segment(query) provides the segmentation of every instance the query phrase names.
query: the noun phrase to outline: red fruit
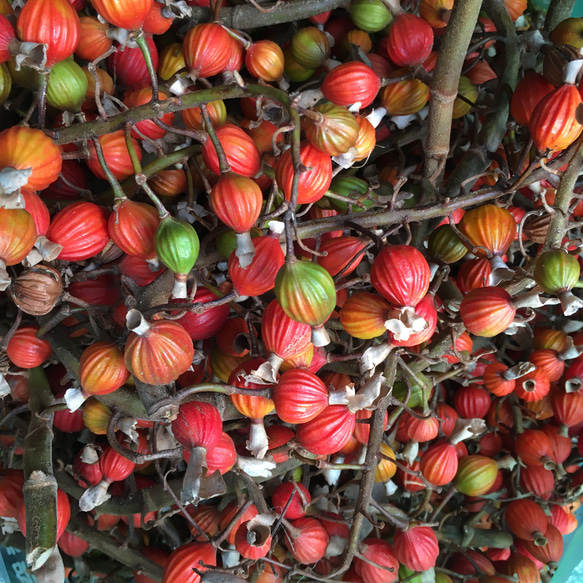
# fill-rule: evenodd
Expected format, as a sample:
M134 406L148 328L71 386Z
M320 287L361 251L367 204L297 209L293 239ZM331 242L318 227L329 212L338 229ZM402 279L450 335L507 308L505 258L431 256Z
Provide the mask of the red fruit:
M163 267L156 271L151 271L149 263L141 257L125 255L119 264L120 272L134 281L138 286L145 286L149 284L166 269Z
M202 577L193 569L195 568L199 571L205 571L208 569L203 565L209 565L216 566L216 549L212 544L208 543L193 542L178 547L170 556L164 571L163 583L199 583Z
M206 310L201 314L190 311L176 321L181 324L193 340L202 340L207 339L215 335L224 325L228 318L230 308L228 304L224 304ZM204 304L217 299L213 292L203 287L199 287L191 303L200 303ZM188 300L173 300L182 303Z
M166 135L167 130L159 126L152 120L144 120L135 124L132 130L132 135L136 138L142 138L144 136L153 140L161 139ZM123 102L131 109L138 106L150 103L152 99L152 87L146 86L134 90L126 94ZM159 119L166 125L171 126L174 120L175 113L169 112L162 115ZM161 91L158 96L159 100L164 101L169 97ZM157 1L155 4L161 6Z
M332 69L326 76L321 86L321 90L325 98L337 105L346 106L359 102L361 110L368 107L374 100L378 93L381 85L380 79L373 70L362 62L354 61L350 61Z
M0 471L0 516L10 518L15 518L23 496L24 475L22 470L12 469L4 469Z
M230 545L234 545L237 531L239 527L243 522L248 521L257 516L258 512L256 507L253 503L241 516L228 535L226 540ZM227 506L221 511L220 518L219 530L222 531L228 526L240 509L237 503L237 500L233 500L227 504Z
M520 476L520 485L525 491L534 493L537 496L545 500L549 500L555 488L555 480L553 472L544 468L544 466L528 466L521 469Z
M441 424L441 430L446 437L450 436L454 429L456 421L459 417L457 411L452 407L445 403L441 402L437 404L436 413L439 419Z
M82 191L87 191L89 185L84 167L76 160L63 160L60 173L56 180L43 190L43 199L49 199L64 200L77 199Z
M565 535L569 534L575 530L577 526L577 520L575 516L569 512L566 511L563 506L552 504L550 507L551 515L548 519L549 523L557 528L561 534Z
M427 571L435 566L439 552L439 547L437 538L434 532L430 527L418 526L414 526L405 531L397 530L393 540L393 544L394 554L398 561L413 571Z
M218 470L222 476L233 467L237 460L237 454L233 440L227 433L222 432L218 443L213 447L207 450L206 459L208 474L211 474ZM190 454L186 449L184 454ZM184 455L187 462L188 460Z
M0 14L0 64L4 63L10 60L11 54L10 55L9 45L12 39L16 39L16 33L11 23L4 14Z
M240 413L253 420L261 420L274 409L274 404L271 399L261 396L255 396L236 394L232 394L231 400ZM229 378L229 384L241 388L263 390L261 389L271 388L271 384L257 383L247 378L255 370L259 368L262 364L266 362L263 357L258 357L247 361L238 366L231 374Z
M165 15L164 9L167 7L161 2L154 1L144 21L142 29L146 34L155 35L161 35L168 31L173 22L173 17Z
M352 273L358 266L364 257L364 253L360 253L366 246L362 240L356 237L347 236L347 237L334 238L328 239L321 244L319 250L322 253L327 253L327 256L317 256L317 263L323 266L333 277L343 271L343 278Z
M545 371L540 368L536 368L535 370L516 380L515 393L518 397L527 402L534 402L539 401L549 393L550 389L550 381Z
M146 546L141 549L141 551L144 555L164 568L165 568L169 560L170 554L164 550L154 546ZM138 572L134 570L134 577L135 583L155 583L155 580L150 577L146 574L142 572Z
M129 255L141 257L151 261L156 259L156 254L154 246L154 236L160 222L159 214L155 208L151 205L124 198L117 203L108 221L108 231L115 244L123 251Z
M454 394L454 404L457 411L462 418L470 419L475 418L484 418L489 410L491 400L490 395L487 390L477 385L470 385L466 387L459 387Z
M20 326L9 340L6 350L6 354L15 366L26 369L36 367L42 365L52 354L52 348L48 341L41 338L37 338L38 326Z
M245 65L250 74L254 77L267 83L279 81L283 75L285 61L283 52L279 45L270 40L260 40L251 44L247 50L245 56Z
M183 53L187 68L198 77L208 78L218 74L226 69L231 52L231 39L225 28L216 23L204 23L197 25L188 31L183 42Z
M489 260L486 258L479 258L466 261L461 265L457 279L460 290L462 293L466 294L477 288L488 286L492 269L491 268Z
M330 455L339 451L348 443L354 431L355 425L355 416L344 405L331 405L311 421L298 426L296 436L298 443L314 455Z
M306 515L305 507L311 503L311 496L307 488L302 484L298 482L284 482L276 487L272 494L272 506L274 511L290 520L294 520L302 517Z
M513 305L512 299L506 290L496 287L483 287L475 289L464 297L460 306L460 313L464 324L469 333L484 337L493 337L505 331L513 321L517 310Z
M260 158L257 147L251 137L247 135L243 129L231 123L227 123L215 130L218 138L223 148L226 159L232 172L250 178L256 176L260 170ZM203 159L208 168L217 175L220 174L220 169L218 157L212 141L208 138L202 147L202 153Z
M524 546L529 553L531 553L534 558L548 565L554 566L560 561L563 551L563 536L557 528L551 524L549 524L546 531L545 536L547 540L547 544L540 546L536 544L536 541L525 541Z
M547 435L540 430L528 429L516 437L515 442L515 448L516 452L526 466L542 466L552 450L552 445Z
M66 261L81 261L95 256L103 250L109 241L109 234L107 226L108 215L106 209L102 208L91 202L78 202L67 206L54 216L47 234L48 238L55 243L62 245L63 249L59 255L59 259Z
M406 431L410 439L414 441L423 442L431 441L437 437L439 430L439 420L435 417L430 417L423 419L419 419L405 412L401 420L401 425ZM419 409L415 410L419 414L423 413Z
M21 193L24 199L25 205L25 210L31 214L33 218L37 235L41 235L45 236L47 234L50 223L50 215L47 206L39 196L35 192L31 191L22 190Z
M68 0L29 0L24 6L18 16L16 30L21 41L46 44L46 68L50 68L54 65L70 57L75 51L79 43L80 35L80 25L79 16Z
M114 26L132 31L136 31L140 29L153 4L153 0L92 0L93 6L105 20Z
M541 75L533 70L529 70L525 74L523 78L517 85L514 91L511 103L511 114L517 123L524 126L528 126L531 117L538 103L547 95L554 90L554 86Z
M307 423L323 412L328 406L329 397L327 388L323 381L314 374L302 369L291 369L284 373L273 390L272 395L277 415L286 423L298 424Z
M577 119L576 111L582 102L581 96L578 90L574 85L564 84L551 92L540 101L534 110L529 122L529 130L534 143L538 151L543 152L550 150L562 150L576 140L583 128Z
M118 180L124 180L134 173L132 164L126 144L125 136L123 130L119 130L99 137L99 139L105 160L111 171ZM99 179L105 180L106 176L98 160L94 145L91 141L88 143L89 153L89 158L87 161L89 168ZM141 161L142 154L138 142L132 137L133 144L138 156Z
M330 156L311 145L308 141L303 140L300 146L300 162L309 170L301 173L299 179L297 204L308 204L320 200L324 195L330 186L332 178L332 162ZM287 149L276 163L275 175L278 186L283 193L287 201L291 201L293 179L294 173L291 149Z
M279 242L279 234L271 232L268 236L252 238L255 249L255 254L250 264L246 267L242 267L235 251L232 252L228 262L228 270L234 287L240 295L249 296L259 296L274 288L277 274L285 262L285 257Z
M516 547L518 552L511 553L509 558L503 563L498 566L499 571L504 574L511 576L516 575L519 581L526 583L540 583L540 577L539 568L544 567L540 562L538 566L524 554L520 554L525 550L520 548L521 541L517 541ZM553 504L551 508L557 508Z
M150 83L150 77L147 66L140 48L132 48L126 47L123 51L119 50L111 56L108 64L110 75L116 79L116 86L119 85L129 88L140 88ZM157 48L151 36L145 35L146 42L150 52L153 66L156 71L158 68L159 58Z
M398 576L399 563L390 544L380 539L372 538L368 538L361 542L365 549L362 553L363 557L371 561L370 563L363 560L357 557L353 560L356 571L362 578L365 583L392 583L397 580Z
M184 448L191 450L196 447L203 447L208 450L216 446L221 438L222 432L222 422L220 414L214 405L205 402L191 401L180 405L178 416L172 423L172 431L175 437Z
M285 544L295 560L303 564L311 564L316 562L323 558L329 541L329 537L326 530L319 520L309 517L304 517L296 520L291 523L298 532L299 536L293 536L290 532L286 531Z
M175 380L191 366L194 355L194 349L192 339L182 326L176 322L164 320L160 320L149 323L144 320L139 312L131 309L127 317L128 327L131 331L125 345L125 364L138 380L147 384L158 385L167 384Z
M53 141L40 130L21 126L14 126L0 132L0 170L7 168L13 168L19 170L32 170L25 187L31 190L43 190L57 179L62 165L61 150ZM68 0L61 0L68 3ZM46 3L51 5L50 1Z
M263 524L255 524L252 528L249 521L241 524L237 530L235 540L235 548L244 558L254 560L259 559L267 555L271 548L272 537L269 527Z
M519 538L526 541L536 541L540 544L544 544L543 537L549 524L546 515L540 506L536 502L525 499L511 501L505 511L505 520L512 533Z
M418 16L408 13L403 13L396 16L389 32L387 47L387 51L391 61L400 67L412 67L422 64L427 58L431 52L433 45L433 31L430 25L424 20Z
M583 421L583 394L578 392L574 393L569 393L557 392L552 399L552 408L555 419L560 423L570 427L577 425Z
M504 378L504 374L509 368L502 363L496 362L487 366L483 375L483 381L485 386L490 392L499 397L507 395L513 392L517 381L513 379L508 380Z
M124 363L124 353L113 343L101 341L91 344L81 355L79 370L81 385L85 394L108 394L118 389L129 379L130 374Z
M420 468L425 478L435 486L443 486L451 482L457 473L459 462L455 446L449 442L445 441L441 441L432 445L422 453L420 460Z
M59 539L58 544L60 550L71 557L80 557L89 549L89 542L84 540L69 532L65 531Z
M427 292L431 275L427 261L421 253L413 247L408 245L386 245L379 253L373 262L371 269L371 282L377 291L394 306L403 307L407 306L414 307L423 299Z

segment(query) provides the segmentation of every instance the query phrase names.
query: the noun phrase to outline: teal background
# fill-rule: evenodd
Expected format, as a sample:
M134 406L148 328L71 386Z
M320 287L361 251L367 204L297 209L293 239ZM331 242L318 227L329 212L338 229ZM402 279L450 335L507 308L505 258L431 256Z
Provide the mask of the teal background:
M583 0L577 0L575 7L573 11L572 16L577 17L583 17ZM551 0L534 0L534 4L543 8L547 8Z

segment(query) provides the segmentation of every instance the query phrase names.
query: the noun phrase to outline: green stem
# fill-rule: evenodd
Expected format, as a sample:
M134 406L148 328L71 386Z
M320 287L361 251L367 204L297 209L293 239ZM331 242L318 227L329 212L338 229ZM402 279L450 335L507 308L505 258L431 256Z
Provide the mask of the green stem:
M105 158L101 144L98 138L93 138L92 141L94 145L97 157L100 165L113 191L116 200L121 200L126 198L119 182L109 167Z
M157 74L152 59L150 48L147 42L145 34L141 31L140 31L137 36L133 39L140 49L144 58L149 74L151 83L152 97L151 102L156 104L159 100L159 94Z
M38 79L38 123L40 128L44 128L46 124L46 97L47 93L50 70L38 73L37 77Z
M91 547L102 552L107 556L136 571L145 573L151 578L156 581L161 582L163 577L163 568L158 564L144 556L140 553L125 545L121 545L117 543L109 536L84 523L78 518L74 516L69 523L67 530L82 539L90 543Z
M23 489L26 513L26 558L32 569L36 570L43 566L50 557L57 542L57 483L53 475L52 454L53 434L52 430L53 414L42 413L55 402L43 368L37 367L31 371L29 381L31 418L27 435L24 444L24 475L26 480Z
M546 240L542 250L544 252L561 247L563 239L565 235L569 219L569 208L572 198L575 184L583 167L583 136L578 139L579 147L574 157L568 165L561 178L559 186L556 192L556 197L553 206L554 213L552 216Z
M206 104L201 104L200 108L202 117L204 121L204 126L215 149L217 156L221 175L231 171L225 152L213 126Z
M135 175L134 177L137 185L142 187L148 196L152 201L158 210L160 219L162 220L170 216L168 212L160 200L147 183L147 177L143 174L143 170L131 135L131 125L128 121L125 126L125 140L129 155L131 160Z
M427 202L433 197L436 187L441 181L450 147L450 139L453 107L458 91L459 80L467 51L482 4L482 0L467 0L455 3L441 46L430 88L431 97L427 125L428 130L425 146L425 155L424 176L426 181L421 203Z
M550 32L562 21L570 17L576 2L576 0L552 0L547 11L547 14L544 25L544 31Z

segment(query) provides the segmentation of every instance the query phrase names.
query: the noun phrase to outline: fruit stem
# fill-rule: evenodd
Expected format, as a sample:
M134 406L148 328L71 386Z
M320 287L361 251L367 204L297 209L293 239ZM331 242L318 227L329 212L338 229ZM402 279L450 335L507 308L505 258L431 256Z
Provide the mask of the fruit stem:
M204 127L215 149L219 163L220 173L224 174L231 171L231 169L221 143L214 129L206 104L201 104L200 106L202 117L204 121Z
M143 172L143 170L135 148L131 134L131 123L126 121L125 128L125 141L135 174L135 181L138 186L141 186L158 210L160 219L162 220L167 219L170 215L160 200L147 183L147 178Z
M149 45L148 45L145 34L141 30L133 40L134 40L140 49L144 58L151 82L152 96L151 102L156 104L159 100L159 92L157 76L153 62Z
M123 191L119 182L109 167L105 158L101 144L98 138L93 138L92 140L99 163L114 193L115 200L122 200L126 198L125 194Z

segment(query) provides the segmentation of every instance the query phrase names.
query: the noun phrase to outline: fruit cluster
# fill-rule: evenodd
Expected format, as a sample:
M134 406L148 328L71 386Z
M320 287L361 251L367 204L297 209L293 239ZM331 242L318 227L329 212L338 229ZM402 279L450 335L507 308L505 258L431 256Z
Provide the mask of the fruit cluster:
M0 227L0 398L0 513L6 545L21 546L38 579L56 582L83 572L120 581L179 583L302 580L374 583L485 583L549 581L563 553L563 536L575 530L583 483L583 333L579 326L583 199L582 19L568 18L554 0L545 21L523 0L330 0L230 6L203 0L26 0L22 7L0 2Z

